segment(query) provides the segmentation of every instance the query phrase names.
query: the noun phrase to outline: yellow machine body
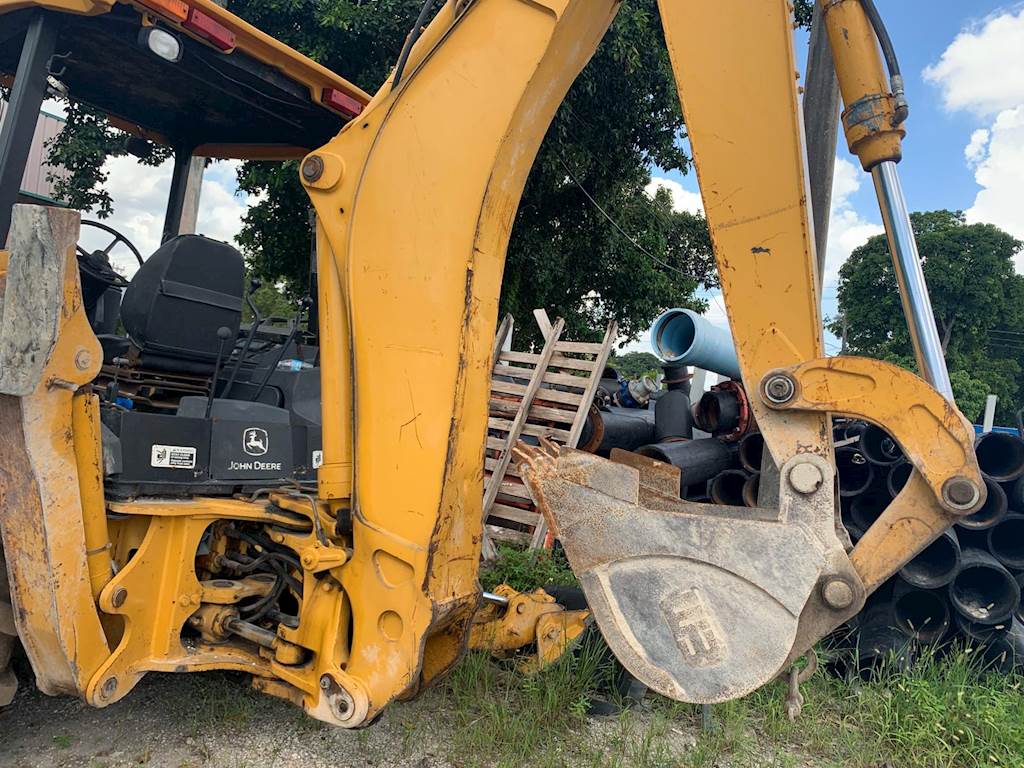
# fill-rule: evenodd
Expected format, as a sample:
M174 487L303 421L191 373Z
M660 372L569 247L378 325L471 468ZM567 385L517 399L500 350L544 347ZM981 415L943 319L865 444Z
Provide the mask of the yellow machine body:
M506 246L527 175L553 114L614 18L619 0L449 0L415 39L398 83L393 75L334 139L305 157L300 176L317 213L324 458L315 495L283 488L251 498L104 500L95 395L87 387L98 369L98 345L83 316L74 256L77 222L74 212L18 208L5 263L0 359L5 367L19 363L15 342L29 335L35 353L19 377L0 376L0 521L17 629L44 692L75 694L100 707L123 698L147 671L241 670L251 673L258 689L288 699L320 720L349 728L367 724L392 701L413 696L455 664L470 642L510 649L535 640L548 660L583 628L583 614L559 616L543 599L533 600L529 623L479 612L484 450L492 349ZM729 535L766 530L780 549L763 546L757 556L771 574L793 570L784 590L751 573L733 602L773 621L776 631L756 658L735 647L711 586L667 581L665 600L636 617L627 611L609 565L623 554L611 523L646 533L668 520L686 541L714 533L700 507L652 492L637 469L572 452L526 452L526 477L580 575L600 629L625 665L658 691L693 702L735 698L762 684L858 609L869 592L970 508L952 508L942 490L952 481L983 488L964 417L922 380L876 361L824 359L789 6L785 0L660 1L662 19L690 135L743 378L770 453L787 484L762 521L737 520ZM918 472L849 557L834 531L831 413L852 413L891 429ZM253 552L286 552L298 623L257 629L238 618L237 602L267 593L259 578L224 578L217 564L237 556L224 532L233 526L255 526L267 537ZM884 84L876 48L852 45L834 49L841 82L859 100ZM851 147L870 159L898 153L899 130L870 134L862 121L852 126ZM204 0L193 3L240 30L239 42L288 59L273 42ZM690 556L658 547L629 553L635 562L669 562L657 578L691 578L670 559ZM51 306L29 334L14 317L29 301L28 282ZM302 62L310 87L348 87L335 76ZM793 384L793 396L777 403L763 393L775 376ZM848 2L829 23L864 26L863 12ZM48 7L76 13L102 13L106 3L70 1ZM701 565L723 572L744 566L726 561Z

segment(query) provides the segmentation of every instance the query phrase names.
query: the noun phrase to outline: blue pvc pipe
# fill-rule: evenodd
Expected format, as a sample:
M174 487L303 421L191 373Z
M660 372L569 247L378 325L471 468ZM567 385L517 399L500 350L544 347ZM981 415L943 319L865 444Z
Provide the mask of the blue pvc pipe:
M666 311L655 320L651 332L652 346L656 355L666 362L691 365L723 375L736 380L742 378L733 340L729 331L717 327L690 309L674 308Z

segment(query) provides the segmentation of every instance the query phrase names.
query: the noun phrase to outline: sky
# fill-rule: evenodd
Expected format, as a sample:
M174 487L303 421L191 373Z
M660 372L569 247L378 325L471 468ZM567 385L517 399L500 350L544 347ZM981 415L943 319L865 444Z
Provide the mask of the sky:
M995 0L878 0L877 4L889 30L901 62L911 112L900 171L910 210L964 209L969 222L990 222L1024 239L1024 2L999 2ZM835 315L838 270L853 249L882 230L870 178L855 164L840 137L835 176L823 294L823 314ZM158 246L170 175L169 163L157 169L140 166L130 157L108 160L109 189L114 199L116 213L106 222L126 233L146 256ZM253 201L235 189L236 162L213 162L205 173L198 232L229 242L239 230L245 210ZM665 174L655 170L649 190L665 185L672 191L675 205L680 210L701 210L700 196L695 175ZM726 312L719 292L705 292L709 305L706 315L714 323L727 328ZM130 275L135 261L126 253L114 253L117 265ZM797 36L797 52L801 64L806 55L806 34ZM839 351L836 338L826 335L826 348L831 354ZM623 348L649 350L648 340L642 339ZM1024 257L1019 257L1018 270L1024 272Z

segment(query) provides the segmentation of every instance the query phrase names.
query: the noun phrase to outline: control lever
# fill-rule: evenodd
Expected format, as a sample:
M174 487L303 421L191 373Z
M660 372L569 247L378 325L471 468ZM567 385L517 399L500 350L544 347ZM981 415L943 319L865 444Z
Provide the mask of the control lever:
M253 295L262 285L262 281L254 277L250 282L250 288L245 297L245 301L252 315L253 321L250 330L247 335L241 351L224 390L226 392L230 391L235 382L242 363L249 351L251 344L265 319L260 313L253 300Z
M213 402L215 398L216 388L217 381L219 377L225 346L228 341L232 339L234 335L229 327L221 326L217 331L217 336L220 341L216 360L211 382L208 399L205 412L205 418L209 419L211 415Z
M268 382L270 377L277 368L285 352L294 340L298 332L302 320L303 314L312 303L311 296L306 296L299 300L298 310L289 335L281 346L273 362L269 364L265 373L256 392L251 399L252 402L257 402Z

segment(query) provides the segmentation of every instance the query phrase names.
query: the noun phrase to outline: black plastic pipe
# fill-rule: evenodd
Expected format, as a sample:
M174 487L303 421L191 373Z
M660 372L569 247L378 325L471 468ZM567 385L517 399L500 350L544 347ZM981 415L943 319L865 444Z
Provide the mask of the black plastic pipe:
M635 449L637 453L659 461L672 464L681 470L681 486L696 486L709 480L732 465L733 451L730 446L716 439L710 438L687 441L678 441L644 445Z
M836 466L839 476L839 491L841 497L853 497L865 492L870 486L874 477L874 470L859 450L851 446L846 446L835 449Z
M579 441L580 445L587 445L593 439L595 430L603 430L601 440L594 453L607 457L613 448L620 448L631 452L653 441L655 431L654 414L648 410L622 408L613 406L605 410L591 410Z
M948 631L951 623L951 615L945 593L941 591L920 589L900 579L897 579L892 603L893 619L896 627L908 637L923 643L934 643L942 639Z
M716 504L735 507L746 506L744 496L744 488L748 475L743 470L727 470L716 475L709 484L708 491L712 501Z
M1007 621L1018 606L1021 594L1019 585L1011 573L988 552L972 548L961 551L961 568L947 588L954 610L971 621L982 624L996 624Z
M1018 570L1024 569L1024 514L1016 513L1011 513L1006 515L987 531L988 550L1005 568Z
M679 389L665 391L655 402L655 441L659 443L669 440L686 439L693 439L693 420L689 397L685 392Z
M1024 440L1009 433L991 432L980 436L976 442L975 449L979 465L984 474L999 483L1013 482L1024 475Z
M873 490L869 490L849 500L849 515L850 522L865 532L874 523L889 504L891 500L888 494L882 493Z
M990 529L1006 516L1008 510L1006 494L1002 487L994 480L987 476L983 476L987 491L986 501L978 511L957 520L957 527L964 530L979 531Z
M743 437L739 443L738 452L738 456L741 466L748 471L753 473L761 471L764 448L764 438L760 432L752 432Z
M901 577L912 586L923 589L938 589L947 585L953 580L960 568L961 550L957 535L951 530L947 530L920 553L907 563L899 572Z
M886 488L891 497L895 498L900 492L905 485L913 471L913 465L905 462L892 465L887 474L886 479Z
M1012 620L1006 631L994 634L983 647L982 651L985 669L1002 674L1008 674L1024 662L1024 626L1018 620Z
M883 429L872 424L866 424L860 435L859 447L864 456L870 463L880 466L889 466L897 463L903 459L903 453L896 441Z
M890 665L900 669L909 668L913 658L912 642L893 623L890 605L880 604L866 610L862 615L856 649L858 670L861 678L869 681L880 668Z
M745 506L753 508L758 506L758 501L760 477L760 472L755 472L747 477L744 483L742 491L743 499Z

